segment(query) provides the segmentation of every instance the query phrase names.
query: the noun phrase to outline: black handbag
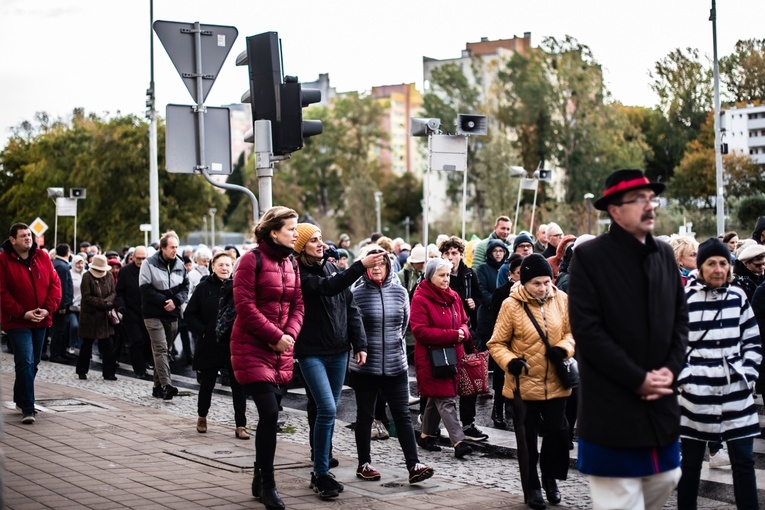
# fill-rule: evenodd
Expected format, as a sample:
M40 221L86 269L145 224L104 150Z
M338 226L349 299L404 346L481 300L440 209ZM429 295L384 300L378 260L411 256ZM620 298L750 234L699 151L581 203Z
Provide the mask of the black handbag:
M567 389L575 388L579 386L579 375L578 364L575 358L571 358L554 363L557 374L563 386ZM527 304L524 302L524 309L538 332L548 351L551 349L548 339L537 322Z
M429 355L432 371L433 378L447 378L455 376L458 372L456 350L454 346L448 346L450 347L433 348L429 348Z

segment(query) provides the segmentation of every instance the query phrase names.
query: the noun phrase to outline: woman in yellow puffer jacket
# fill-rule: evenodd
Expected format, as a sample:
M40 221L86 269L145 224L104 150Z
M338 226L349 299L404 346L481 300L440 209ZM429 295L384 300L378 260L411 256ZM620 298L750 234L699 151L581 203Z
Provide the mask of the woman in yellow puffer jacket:
M555 368L555 363L574 355L574 342L569 325L567 295L552 285L552 268L545 258L538 254L531 254L521 261L520 282L514 285L508 298L502 304L492 337L487 346L494 360L506 372L503 395L512 399L516 390L516 375L520 375L520 393L527 410L525 421L529 466L527 505L534 509L546 509L541 489L544 487L548 502L558 504L561 500L556 480L566 480L569 465L568 426L565 415L566 399L572 392L562 385ZM547 349L536 327L527 314L525 308L529 309L548 339L551 349ZM541 451L537 450L538 432L543 432ZM542 484L537 473L536 463L540 463ZM524 362L528 367L528 373L524 368Z

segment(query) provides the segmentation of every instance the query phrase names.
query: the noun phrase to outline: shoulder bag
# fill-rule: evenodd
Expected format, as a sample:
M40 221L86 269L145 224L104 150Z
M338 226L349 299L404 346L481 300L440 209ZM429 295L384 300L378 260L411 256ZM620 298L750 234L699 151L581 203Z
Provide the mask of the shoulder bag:
M434 378L447 378L452 377L458 373L456 350L454 346L447 346L449 347L432 348L428 348L430 361L432 370L432 374Z
M562 384L567 389L577 388L579 384L579 374L577 361L574 356L565 360L555 363L556 372ZM526 303L524 303L524 309L531 320L547 349L549 351L551 347L547 338Z

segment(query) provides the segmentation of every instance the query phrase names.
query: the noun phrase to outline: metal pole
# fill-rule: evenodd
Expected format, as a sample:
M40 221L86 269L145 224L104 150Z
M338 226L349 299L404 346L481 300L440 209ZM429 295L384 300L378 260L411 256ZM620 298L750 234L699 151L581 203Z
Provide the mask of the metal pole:
M466 239L466 211L467 189L467 178L468 170L466 165L463 177L463 181L462 212L462 239ZM466 143L467 145L467 137L465 137Z
M539 185L539 180L535 179L536 183L534 196L532 210L531 215L531 219L530 223L529 232L534 232L534 219L535 211L537 196Z
M376 210L376 231L382 233L381 220L381 208L382 192L376 191L374 194Z
M423 211L423 245L427 251L428 241L428 231L429 209L429 201L430 173L432 150L432 133L428 135L428 159L425 179L424 188L423 186L425 198L424 196L425 205Z
M208 172L205 170L200 171L207 181L214 186L225 189L243 192L249 197L253 205L254 217L254 222L257 223L258 213L258 200L252 192L252 191L245 187L224 182L218 182L212 179ZM211 249L213 243L211 241Z
M211 248L212 248L212 243L209 242L209 234L207 222L207 216L203 214L203 227L202 229L204 242Z
M519 177L519 188L518 192L516 208L515 212L514 227L513 234L515 235L517 231L518 220L520 200L521 199L522 185L522 181L523 177Z
M194 31L195 75L195 83L197 104L194 109L196 114L197 130L197 146L198 156L196 170L203 171L207 171L205 148L204 114L206 109L203 103L204 98L203 85L202 55L201 40L201 25L198 21L194 23Z
M55 203L55 212L54 233L54 249L57 245L57 238L58 218L58 206L57 199L54 199Z
M215 208L210 208L209 211L210 216L211 220L210 230L211 236L211 247L215 245L215 214L218 210Z
M404 221L405 225L405 235L406 241L409 245L410 241L410 228L411 220L409 216L407 216Z
M77 245L77 202L75 202L75 213L74 218L73 237L73 241L72 250L73 248L74 250Z
M149 150L149 161L150 207L150 218L152 239L159 240L159 195L158 174L157 151L157 128L156 111L154 102L153 100L150 109ZM152 93L152 100L156 97L154 89L154 54L153 13L153 0L150 0L150 87Z
M144 231L144 247L148 247L148 231Z
M262 209L261 214L272 207L272 179L273 175L272 148L271 123L267 120L258 120L253 123L254 137L254 144L256 171L258 179L258 183L260 202ZM257 210L254 213L254 221L256 224L260 216Z
M587 233L591 235L591 202L588 198L587 202L587 206L588 224Z
M716 173L716 203L717 235L720 236L724 235L724 195L723 168L721 148L721 117L719 87L719 70L717 50L716 15L716 1L712 0L712 7L710 13L710 19L712 22L713 31L714 85L714 125L715 139L714 143L715 151Z

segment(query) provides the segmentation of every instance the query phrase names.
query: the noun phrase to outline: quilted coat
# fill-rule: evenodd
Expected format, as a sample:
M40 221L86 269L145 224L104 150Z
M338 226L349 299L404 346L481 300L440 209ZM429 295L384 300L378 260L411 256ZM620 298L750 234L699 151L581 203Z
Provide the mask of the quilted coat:
M40 250L34 242L28 256L32 259L28 265L22 261L8 239L3 243L0 255L0 319L4 330L48 327L52 326L52 318L59 305L62 295L61 285L48 254L45 250ZM46 309L49 314L43 321L36 323L22 319L25 313L36 308Z
M459 330L465 332L464 341L469 341L470 337L468 319L458 294L450 288L441 289L428 281L423 281L418 287L412 299L410 325L416 341L414 355L414 359L419 392L423 397L456 397L458 388L458 375L451 378L433 378L429 355L429 348L449 347L454 346L457 354L457 363L460 363L464 355L464 345L458 340Z
M256 274L256 255L250 250L238 261L234 276L233 292L236 311L236 318L233 325L230 344L232 365L236 379L242 385L259 382L267 382L280 385L286 384L291 380L293 368L293 348L281 353L274 352L270 346L276 344L285 333L297 339L303 323L304 307L298 271L291 257L281 256L266 242L259 244L261 267Z
M503 395L509 398L513 397L516 386L515 376L507 372L508 365L514 358L525 358L529 368L528 375L523 371L520 376L521 392L523 400L537 401L570 396L571 390L562 386L554 365L546 356L546 347L537 330L525 311L523 305L527 304L541 328L546 331L550 345L565 350L567 358L573 356L575 348L568 317L567 295L552 285L549 296L542 305L520 283L516 283L512 288L509 296L502 304L492 337L487 346L492 356L499 366L506 372L503 390Z

